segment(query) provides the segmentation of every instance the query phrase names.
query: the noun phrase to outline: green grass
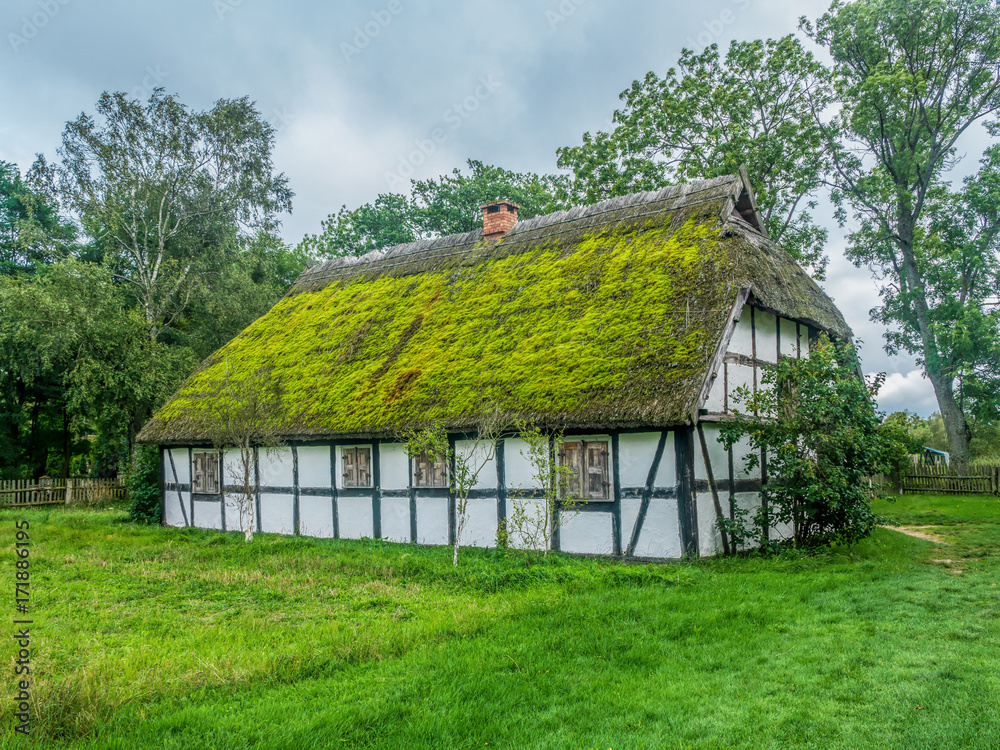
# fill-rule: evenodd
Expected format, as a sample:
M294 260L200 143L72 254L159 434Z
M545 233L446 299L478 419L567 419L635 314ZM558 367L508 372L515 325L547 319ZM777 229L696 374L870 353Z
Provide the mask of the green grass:
M33 646L36 704L32 738L14 737L11 702L3 707L0 746L92 748L526 748L1000 748L1000 564L1000 503L995 498L911 497L877 509L907 525L932 525L953 543L945 546L884 530L857 546L810 555L646 565L553 556L544 561L469 549L452 569L449 550L371 542L338 542L259 535L250 546L234 535L130 525L115 511L0 511L1 568L13 579L14 519L31 520ZM11 666L12 643L0 656ZM7 694L15 682L7 667Z

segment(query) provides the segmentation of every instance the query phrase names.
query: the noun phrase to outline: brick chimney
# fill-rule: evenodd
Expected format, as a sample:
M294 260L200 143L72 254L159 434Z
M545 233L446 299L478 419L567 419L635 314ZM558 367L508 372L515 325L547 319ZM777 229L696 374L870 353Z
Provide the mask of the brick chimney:
M507 234L516 223L518 219L518 212L519 206L509 201L494 201L480 207L483 212L483 239L499 239Z

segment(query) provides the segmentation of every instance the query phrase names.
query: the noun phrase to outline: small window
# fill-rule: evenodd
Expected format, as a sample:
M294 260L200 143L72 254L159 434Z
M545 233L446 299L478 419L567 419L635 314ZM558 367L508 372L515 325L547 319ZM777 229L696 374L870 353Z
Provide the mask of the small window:
M491 214L494 213L498 213L502 210L501 209L500 205L492 205L487 207L487 212Z
M444 457L435 456L425 453L413 457L413 486L419 488L448 488L448 476L447 465Z
M610 487L608 461L608 441L576 441L562 443L559 457L561 466L569 467L566 494L590 501L610 501Z
M220 494L219 477L219 455L215 452L195 452L192 457L193 463L193 478L192 493L197 494Z
M343 483L343 488L365 488L372 487L371 470L371 448L364 447L346 448L342 449Z

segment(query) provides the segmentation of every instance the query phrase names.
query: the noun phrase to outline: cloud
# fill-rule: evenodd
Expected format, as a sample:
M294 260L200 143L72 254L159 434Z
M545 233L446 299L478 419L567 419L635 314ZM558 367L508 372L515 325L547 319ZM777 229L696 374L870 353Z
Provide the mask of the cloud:
M921 369L915 369L906 373L891 373L886 379L876 398L880 409L887 414L898 411L909 411L925 417L938 410L936 398L930 381L924 377Z

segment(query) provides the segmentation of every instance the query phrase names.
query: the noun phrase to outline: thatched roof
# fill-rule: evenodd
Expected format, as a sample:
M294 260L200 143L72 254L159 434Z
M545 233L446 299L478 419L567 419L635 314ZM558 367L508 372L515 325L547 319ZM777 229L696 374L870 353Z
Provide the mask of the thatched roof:
M293 439L391 434L433 421L452 429L473 428L487 412L555 427L610 428L672 426L689 420L737 297L748 287L754 303L846 339L852 334L834 304L788 255L765 238L746 177L732 176L626 196L517 223L502 241L482 241L479 231L402 245L361 257L329 261L307 269L273 309L203 363L142 431L140 441L166 444L209 440L213 431L209 405L230 397L223 383L266 374L281 391L286 413L279 431Z

